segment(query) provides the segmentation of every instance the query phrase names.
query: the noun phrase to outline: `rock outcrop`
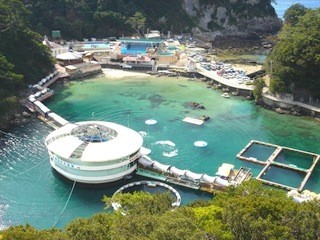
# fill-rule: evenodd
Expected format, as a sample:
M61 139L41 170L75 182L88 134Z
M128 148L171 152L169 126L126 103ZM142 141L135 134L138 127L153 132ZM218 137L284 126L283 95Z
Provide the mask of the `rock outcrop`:
M184 0L183 7L187 14L198 21L197 26L193 30L194 34L204 37L209 40L213 40L218 36L226 36L230 35L243 36L254 33L274 33L280 30L281 25L281 21L277 16L270 0L244 0L240 1L236 0Z

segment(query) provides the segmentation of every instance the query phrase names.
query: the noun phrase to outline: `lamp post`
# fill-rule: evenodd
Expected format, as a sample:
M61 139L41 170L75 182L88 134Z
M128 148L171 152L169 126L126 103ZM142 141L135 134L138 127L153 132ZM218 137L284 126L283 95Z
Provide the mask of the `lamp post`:
M272 79L273 69L273 62L271 59L270 64L270 79Z

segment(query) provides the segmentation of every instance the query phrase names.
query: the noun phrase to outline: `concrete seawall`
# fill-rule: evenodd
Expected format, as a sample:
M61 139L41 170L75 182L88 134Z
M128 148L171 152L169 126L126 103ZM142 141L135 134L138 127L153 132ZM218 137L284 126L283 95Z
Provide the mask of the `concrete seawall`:
M320 107L318 107L306 104L299 102L286 99L279 99L273 96L266 94L265 93L262 97L262 102L265 106L270 108L273 109L280 108L285 110L283 111L288 111L287 113L294 115L298 115L293 113L296 111L293 109L299 109L299 114L316 118L320 118Z

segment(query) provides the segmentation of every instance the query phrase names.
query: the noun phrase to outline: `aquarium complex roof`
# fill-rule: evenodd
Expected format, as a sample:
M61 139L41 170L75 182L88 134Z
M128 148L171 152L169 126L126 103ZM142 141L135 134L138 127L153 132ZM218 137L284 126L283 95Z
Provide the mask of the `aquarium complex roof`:
M86 122L69 123L62 127L50 133L46 139L46 145L49 151L58 156L65 159L71 158L76 160L88 162L101 162L119 159L130 155L136 152L142 147L143 139L141 135L135 131L126 127L115 123L99 121L88 121Z

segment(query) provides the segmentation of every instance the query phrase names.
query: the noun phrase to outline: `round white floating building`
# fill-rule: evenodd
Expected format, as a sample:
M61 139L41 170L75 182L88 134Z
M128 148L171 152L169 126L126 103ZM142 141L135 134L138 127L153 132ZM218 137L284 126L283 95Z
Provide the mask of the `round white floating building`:
M143 143L143 138L138 132L118 124L109 122L97 121L88 121L86 122L69 123L58 129L50 133L47 137L45 141L50 157L50 164L58 173L71 180L79 182L92 184L112 182L121 179L136 170L137 166L136 160L140 157L140 149Z

